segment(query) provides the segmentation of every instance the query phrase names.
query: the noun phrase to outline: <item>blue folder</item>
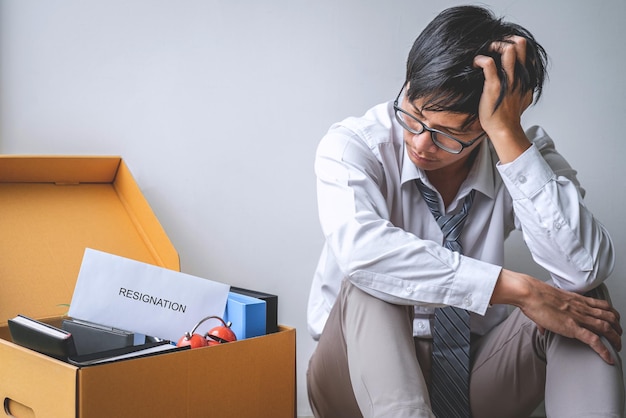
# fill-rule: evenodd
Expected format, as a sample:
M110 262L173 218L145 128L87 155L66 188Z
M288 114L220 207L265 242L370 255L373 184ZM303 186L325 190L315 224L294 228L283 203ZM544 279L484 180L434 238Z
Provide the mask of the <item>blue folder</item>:
M235 334L238 340L264 335L266 334L266 302L262 300L252 297L232 292L229 292L225 311L224 320L232 323L231 328Z

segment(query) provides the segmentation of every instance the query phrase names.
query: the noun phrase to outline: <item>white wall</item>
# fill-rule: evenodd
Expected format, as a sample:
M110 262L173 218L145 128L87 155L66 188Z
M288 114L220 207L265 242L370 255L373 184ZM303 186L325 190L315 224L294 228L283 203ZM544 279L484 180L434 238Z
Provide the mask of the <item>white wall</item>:
M403 80L405 57L415 36L440 9L460 2L397 0L389 2L320 0L316 1L281 0L123 0L91 1L69 0L0 0L0 152L8 154L110 154L123 156L181 255L183 272L279 294L279 322L298 328L298 414L309 415L304 376L313 344L306 331L305 312L308 289L322 241L317 219L312 163L316 144L332 121L364 112L369 106L394 97ZM551 77L542 102L525 117L526 124L541 123L558 142L559 149L579 171L579 177L588 191L587 203L612 232L618 253L625 246L626 234L616 208L626 205L624 187L618 179L626 177L624 126L626 86L623 70L626 64L621 29L626 16L626 3L622 0L582 1L492 0L493 10L530 28L552 57ZM610 286L617 306L626 314L626 262L619 257ZM517 239L509 245L508 266L537 273Z

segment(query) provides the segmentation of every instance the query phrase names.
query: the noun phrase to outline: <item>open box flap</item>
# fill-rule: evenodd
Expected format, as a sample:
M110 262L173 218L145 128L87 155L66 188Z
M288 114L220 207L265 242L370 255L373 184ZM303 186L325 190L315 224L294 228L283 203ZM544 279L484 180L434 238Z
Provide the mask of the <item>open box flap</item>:
M0 295L0 324L6 324L7 320L19 314L40 318L59 316L67 312L66 305L70 303L84 252L87 247L175 270L180 270L178 255L121 158L117 157L80 157L0 156L0 229L2 236L0 243L0 274L4 288Z

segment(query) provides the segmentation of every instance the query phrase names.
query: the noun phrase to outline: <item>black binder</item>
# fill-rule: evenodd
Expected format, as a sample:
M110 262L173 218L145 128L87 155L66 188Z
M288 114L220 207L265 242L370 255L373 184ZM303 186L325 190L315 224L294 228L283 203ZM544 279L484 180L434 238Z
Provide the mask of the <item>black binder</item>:
M168 341L160 341L156 342L151 342L140 345L126 347L83 355L77 356L71 356L67 359L69 363L80 367L84 367L130 359L151 356L165 353L190 349L190 346L177 347Z
M45 323L30 318L23 315L19 315L14 318L8 320L8 324L11 336L14 343L61 360L65 361L71 356L76 355L76 348L72 334L66 331Z
M120 348L126 347L134 345L134 333L86 321L75 319L64 319L62 323L62 329L71 333L74 339L77 355L81 355Z

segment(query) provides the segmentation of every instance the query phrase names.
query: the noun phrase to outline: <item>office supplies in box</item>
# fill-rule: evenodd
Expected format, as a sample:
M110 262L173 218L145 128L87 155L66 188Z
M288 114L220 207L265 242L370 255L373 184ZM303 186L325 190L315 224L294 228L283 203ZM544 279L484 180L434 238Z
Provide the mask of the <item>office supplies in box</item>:
M266 334L266 303L262 300L241 294L229 292L224 317L223 319L232 323L231 328L239 340L264 335Z
M76 355L77 351L75 346L74 337L71 333L42 322L23 315L20 315L8 320L9 329L13 342L43 354L62 360L66 360L70 357Z
M86 349L83 342L83 353L77 350L75 344L77 336L64 329L58 328L52 325L21 315L8 321L9 329L14 343L65 362L79 366L88 366L149 356L171 351L186 349L190 347L177 347L168 341L149 342L133 346L132 334L126 334L131 337L122 342L130 344L111 348L108 331L91 324L81 324L77 322L64 320L63 325L71 324L69 329L78 330L82 338L101 340L104 334L106 340L104 344L99 341ZM120 341L117 334L113 334L115 345L119 345Z
M281 326L278 333L202 349L178 351L119 362L80 367L60 361L15 344L11 340L7 319L22 314L60 327L73 293L85 248L91 248L178 271L180 267L178 254L142 194L124 161L117 157L14 156L0 155L0 253L4 259L0 265L0 365L0 394L6 413L18 417L56 418L61 417L91 418L132 416L206 417L209 404L211 416L294 418L295 414L295 329ZM218 382L210 377L227 365L228 373L219 373Z
M124 347L98 352L81 355L70 356L67 361L74 365L82 367L91 366L127 360L140 358L189 349L191 347L178 347L172 344L168 341L158 341L154 342L147 342L143 344Z
M259 299L266 302L266 333L273 333L278 331L278 296L260 291L231 286L230 291Z
M132 346L135 344L135 334L131 332L86 321L70 318L62 320L62 329L72 334L74 341L77 355L84 355L92 353Z

